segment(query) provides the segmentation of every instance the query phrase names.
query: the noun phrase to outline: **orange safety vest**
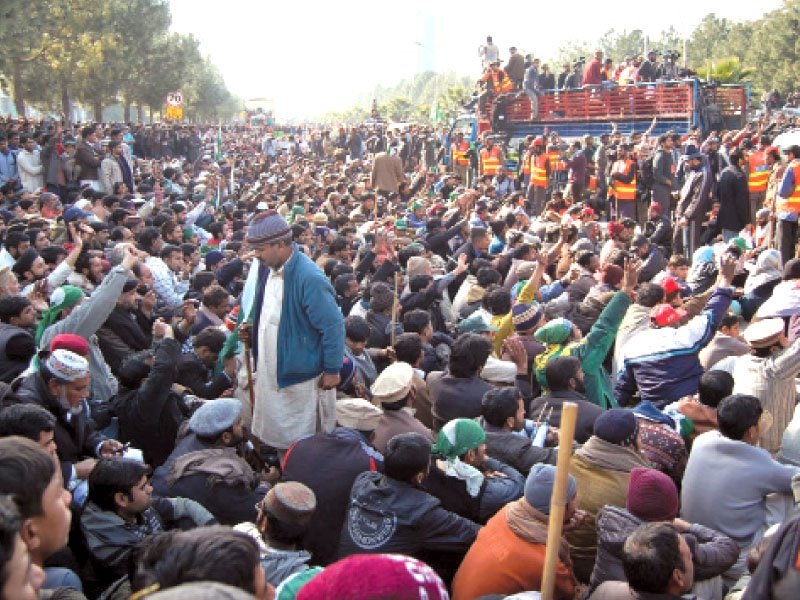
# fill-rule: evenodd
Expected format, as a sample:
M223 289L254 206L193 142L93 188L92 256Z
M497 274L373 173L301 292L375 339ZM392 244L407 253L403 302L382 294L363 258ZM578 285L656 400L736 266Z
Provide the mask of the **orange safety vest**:
M764 151L754 151L750 153L748 160L749 167L748 182L748 188L750 192L765 192L767 188L769 176L769 168L766 162L766 156Z
M497 94L501 94L513 90L513 83L507 73L500 68L496 72L492 72L492 77L494 90Z
M481 149L480 158L481 175L495 175L500 165L500 150L498 146L493 146L490 151L485 147Z
M592 175L589 175L589 180L587 189L590 190L596 190L597 188L597 180L596 176Z
M625 183L612 178L612 185L613 193L617 200L629 201L636 200L636 174L634 169L634 177L630 183ZM615 161L612 170L612 175L615 173L622 174L626 174L631 167L635 168L634 160L629 159Z
M561 157L559 151L551 151L547 153L548 158L551 172L556 171L562 171L566 170L566 166Z
M469 149L469 142L463 141L459 144L454 142L451 146L451 154L452 160L454 165L469 165L469 159L465 156Z
M549 160L549 156L546 154L542 154L537 156L532 156L530 160L531 170L531 183L534 187L545 188L547 187L547 164Z
M800 214L800 160L793 160L787 167L787 171L791 169L794 179L794 190L788 199L777 195L776 202L776 212L792 212L796 214Z
M523 159L522 172L523 176L529 175L531 171L531 163L533 159L533 154L527 154L527 159Z

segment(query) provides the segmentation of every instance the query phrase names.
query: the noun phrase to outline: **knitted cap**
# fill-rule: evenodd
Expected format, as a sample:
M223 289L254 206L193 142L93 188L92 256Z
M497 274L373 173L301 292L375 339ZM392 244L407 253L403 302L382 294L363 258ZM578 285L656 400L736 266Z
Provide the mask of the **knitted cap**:
M419 600L423 598L430 600L447 600L449 596L446 587L439 576L426 564L412 557L389 554L358 554L341 560L325 568L323 572L315 576L298 591L297 600L329 600L333 598L345 598L349 600Z
M205 254L205 263L207 268L211 268L224 259L224 256L222 252L218 250L211 250Z
M558 318L550 321L545 325L536 331L534 338L541 343L550 344L562 344L568 339L573 329L573 324L568 320L564 318Z
M594 435L603 440L610 443L622 446L631 446L636 440L638 433L638 423L632 411L626 409L614 408L606 411L599 416L595 421L593 431Z
M71 382L89 375L89 368L88 361L84 358L68 350L62 349L58 349L51 353L48 358L46 364L47 368L58 380Z
M677 516L679 507L679 498L677 488L673 480L667 475L657 470L643 467L635 467L630 473L626 503L627 510L636 517L645 521L661 521L672 520Z
M535 302L530 304L524 303L515 304L512 308L512 322L516 331L527 331L534 328L540 322L543 315L543 311L540 304Z
M545 514L549 514L552 494L556 476L556 466L539 463L532 467L526 480L524 490L524 497L527 503L540 512ZM575 497L577 490L577 484L575 479L571 474L568 476L567 501L571 500Z
M479 424L472 419L460 418L449 421L439 432L436 442L432 448L432 454L439 455L449 459L461 456L470 450L478 448L486 439L486 433Z
M291 229L287 221L274 210L271 210L255 215L247 228L246 239L250 245L261 245L291 239Z
M89 350L89 345L85 338L78 335L65 333L54 336L50 345L50 353L60 349L67 350L84 358L88 356Z

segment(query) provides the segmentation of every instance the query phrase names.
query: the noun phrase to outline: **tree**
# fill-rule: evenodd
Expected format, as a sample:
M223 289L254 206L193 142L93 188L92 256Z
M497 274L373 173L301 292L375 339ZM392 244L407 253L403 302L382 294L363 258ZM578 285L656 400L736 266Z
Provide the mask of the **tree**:
M711 67L703 67L697 71L699 76L704 79L716 81L720 83L739 83L748 79L752 73L752 71L743 67L737 57L724 59L715 61Z
M747 56L747 64L757 66L753 74L753 80L759 90L764 91L777 90L787 92L791 92L798 88L797 82L800 75L800 46L798 42L800 30L800 2L796 0L787 0L784 7L766 14L754 27L753 36Z

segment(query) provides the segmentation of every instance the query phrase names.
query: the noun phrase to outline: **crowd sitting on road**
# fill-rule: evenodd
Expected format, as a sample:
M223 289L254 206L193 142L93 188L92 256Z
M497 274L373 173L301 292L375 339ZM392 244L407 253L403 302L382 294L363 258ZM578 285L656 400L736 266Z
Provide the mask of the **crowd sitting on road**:
M526 139L511 171L502 144L487 135L478 147L423 126L390 131L379 122L339 129L238 124L189 126L49 123L19 119L0 124L0 586L3 598L439 598L535 598L541 590L558 453L568 451L560 432L567 402L578 405L553 596L560 599L795 598L798 584L797 504L800 500L800 411L796 411L800 352L800 260L797 249L800 202L800 147L775 148L768 119L739 131L623 135L614 128L601 137L565 141L555 134Z

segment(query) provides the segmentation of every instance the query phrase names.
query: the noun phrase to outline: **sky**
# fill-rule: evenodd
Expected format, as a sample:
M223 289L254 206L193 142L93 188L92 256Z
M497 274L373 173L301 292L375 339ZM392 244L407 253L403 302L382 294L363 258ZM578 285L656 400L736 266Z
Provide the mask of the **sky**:
M708 12L736 21L756 19L783 4L781 0L674 0L648 3L644 14L637 8L644 5L626 0L573 0L569 2L525 2L479 3L474 0L405 0L390 3L377 0L288 0L171 0L173 31L193 34L201 41L201 49L221 71L231 92L244 99L263 97L273 99L277 120L312 118L331 110L346 110L377 85L393 85L426 69L479 77L480 66L478 48L490 34L506 59L510 45L548 60L571 40L592 43L612 27L618 31L640 29L653 39L670 26L687 36ZM473 7L490 7L491 18L478 18Z

